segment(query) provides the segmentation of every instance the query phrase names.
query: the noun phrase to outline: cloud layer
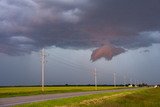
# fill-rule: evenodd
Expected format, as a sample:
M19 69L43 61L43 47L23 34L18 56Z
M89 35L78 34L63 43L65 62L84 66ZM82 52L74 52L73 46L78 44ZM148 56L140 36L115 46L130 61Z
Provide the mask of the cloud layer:
M135 0L133 1L123 0L66 0L16 0L1 0L0 3L0 52L12 55L17 55L26 53L30 53L32 51L36 51L44 47L57 46L63 48L75 48L80 49L91 48L99 46L104 43L111 43L111 44L129 49L142 47L149 46L153 43L160 43L160 15L159 13L160 9L160 0Z

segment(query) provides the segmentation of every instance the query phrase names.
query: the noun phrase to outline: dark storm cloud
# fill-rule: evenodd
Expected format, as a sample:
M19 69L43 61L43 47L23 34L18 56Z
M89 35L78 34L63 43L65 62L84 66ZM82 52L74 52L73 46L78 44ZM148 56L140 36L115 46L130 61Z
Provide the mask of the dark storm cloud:
M159 13L160 9L160 0L136 0L132 1L126 0L44 0L1 0L0 3L0 52L9 54L13 55L18 54L28 53L41 49L42 47L46 47L54 45L59 47L66 48L82 48L80 49L88 48L97 47L104 43L110 43L116 46L124 47L128 49L149 46L153 43L160 43L160 15Z

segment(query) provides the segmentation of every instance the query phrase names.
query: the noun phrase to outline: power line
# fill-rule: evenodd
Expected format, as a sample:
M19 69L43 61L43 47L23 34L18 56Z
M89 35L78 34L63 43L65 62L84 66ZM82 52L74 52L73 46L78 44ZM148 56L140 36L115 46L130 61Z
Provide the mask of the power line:
M88 69L80 68L80 66L73 64L72 65L69 61L68 64L66 61L62 61L57 59L55 59L52 57L49 58L56 60L54 61L56 61L65 65L70 66L71 69L82 71L82 70L86 70Z
M55 54L50 55L57 59L63 60L63 61L68 63L72 65L81 66L82 66L82 64L78 64L72 61L70 60L72 59L67 59L64 57L55 55ZM84 64L83 66L85 66Z
M56 60L56 61L64 64L65 65L71 66L69 67L82 71L83 70L87 71L85 70L90 69L86 66L81 64L76 64L78 63L73 62L69 59L67 59L63 57L61 57L53 54L50 56L55 56L53 57L49 57L52 59ZM82 66L84 67L86 68L82 68Z

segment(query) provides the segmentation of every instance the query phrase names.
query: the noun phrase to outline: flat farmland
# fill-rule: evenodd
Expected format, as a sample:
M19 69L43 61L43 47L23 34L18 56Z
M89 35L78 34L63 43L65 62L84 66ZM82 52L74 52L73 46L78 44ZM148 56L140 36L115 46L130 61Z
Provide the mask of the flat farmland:
M95 87L93 86L55 86L53 87L45 87L44 90L46 91L42 92L41 89L41 87L1 87L0 90L0 98L10 97L23 96L37 95L42 94L52 94L61 93L76 92L94 91L95 89ZM119 89L126 88L124 87L120 87L104 86L98 86L98 90L106 90Z
M89 95L85 96L81 96L77 97L60 99L54 100L45 101L41 102L37 102L26 104L18 105L14 107L160 107L160 88L140 88L142 89L133 90L129 90L125 91L117 92L106 93Z

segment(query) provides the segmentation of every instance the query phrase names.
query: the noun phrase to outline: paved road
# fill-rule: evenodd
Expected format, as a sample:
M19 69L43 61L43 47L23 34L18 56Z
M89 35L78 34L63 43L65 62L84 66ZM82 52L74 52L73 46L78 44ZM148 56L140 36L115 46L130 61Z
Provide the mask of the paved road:
M129 90L135 90L139 88L129 88L127 89L119 89L109 90L97 91L81 92L64 93L56 94L50 94L42 95L26 96L17 97L5 98L0 98L0 107L6 107L20 104L29 103L41 101L50 100L64 98L74 97L77 96L81 96L93 94L103 93L116 92L124 91Z

